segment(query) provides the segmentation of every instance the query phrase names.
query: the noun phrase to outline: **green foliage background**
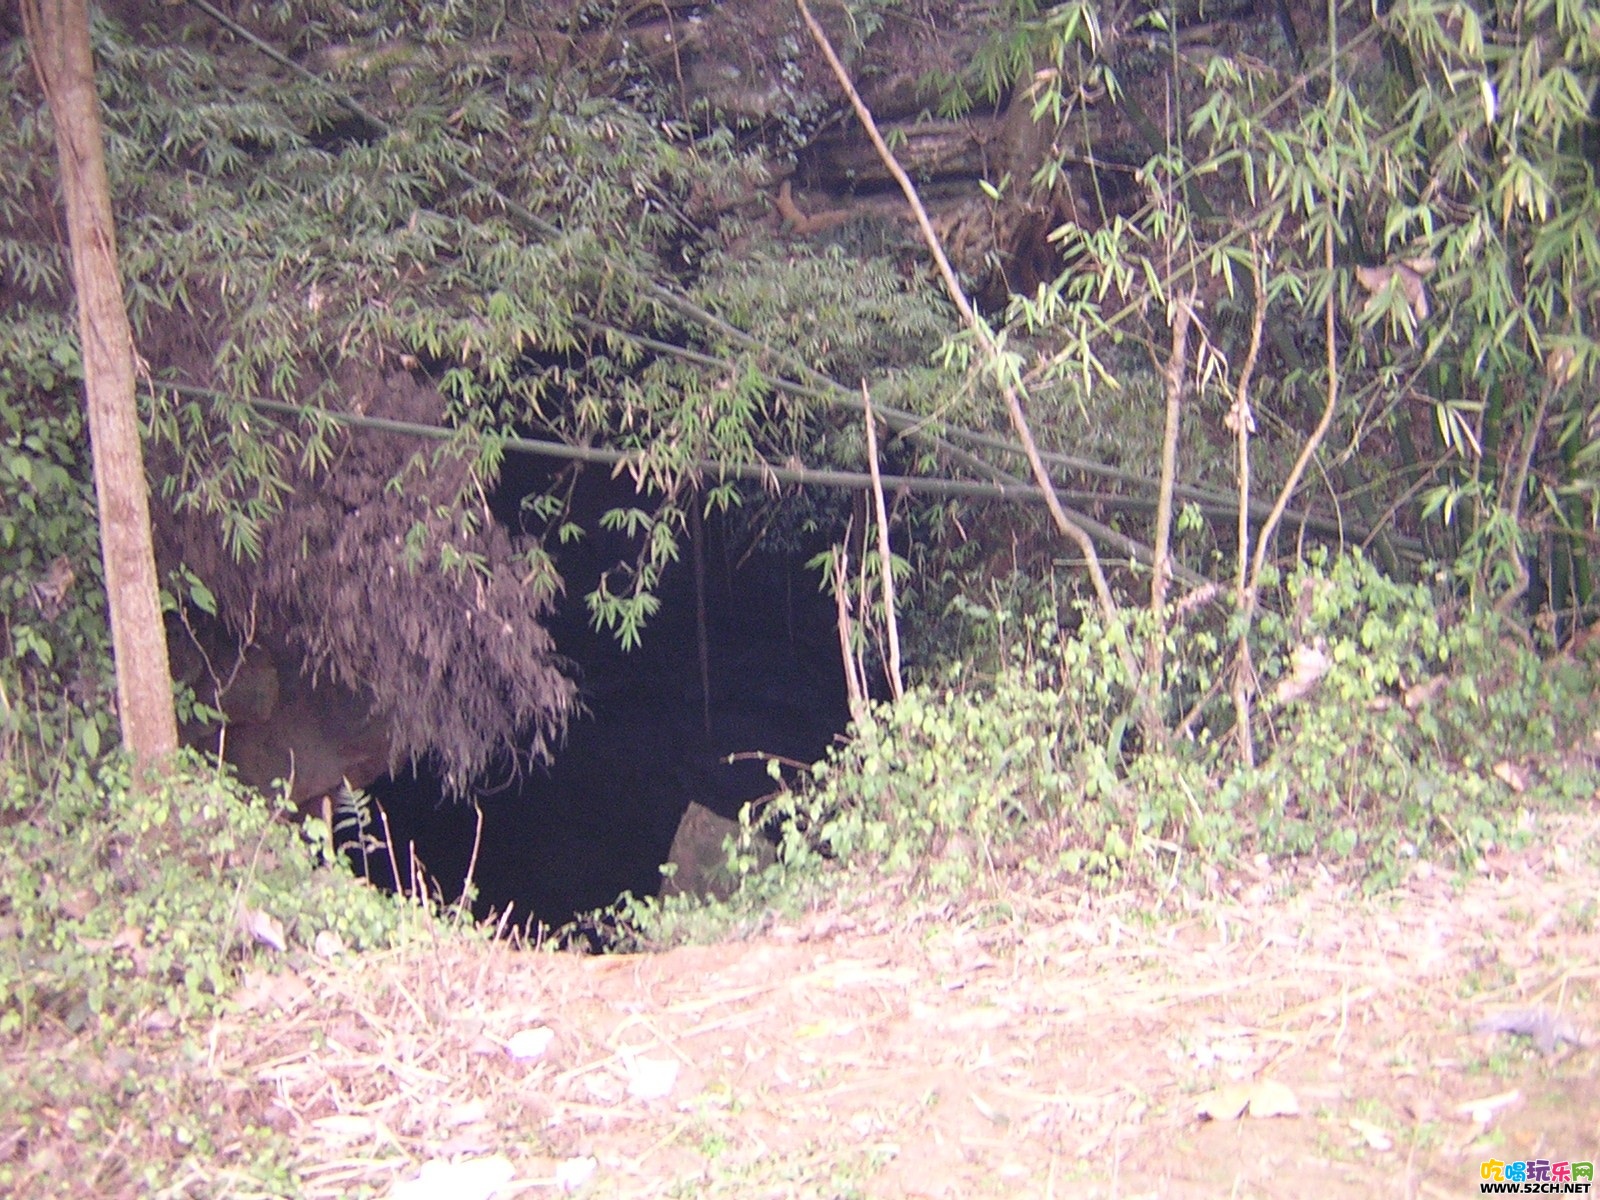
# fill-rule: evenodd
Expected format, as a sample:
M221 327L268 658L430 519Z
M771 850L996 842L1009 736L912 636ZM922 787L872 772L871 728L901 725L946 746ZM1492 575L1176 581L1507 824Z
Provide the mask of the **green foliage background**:
M864 467L860 386L891 419L885 465L937 477L1020 476L997 384L1020 393L1066 499L1136 542L1152 543L1171 319L1182 301L1196 312L1176 458L1178 566L1220 582L1151 612L1146 571L1116 563L1117 604L1085 606L1080 571L1035 512L896 496L894 567L914 684L898 704L868 706L844 746L787 786L725 851L750 885L723 907L629 899L591 924L623 947L748 931L853 872L876 888L1005 906L1038 886L1137 889L1157 906L1258 854L1389 886L1421 855L1468 868L1485 848L1528 836L1532 812L1593 796L1599 755L1594 655L1549 653L1596 616L1592 578L1600 479L1600 190L1595 189L1600 19L1594 0L1412 0L1301 11L1302 52L1195 51L1169 10L1007 0L980 17L991 37L929 104L948 117L1009 99L1052 125L1032 177L981 180L996 209L1073 194L1083 202L1053 233L1062 271L988 316L1001 352L986 358L894 236L850 228L826 245L774 237L764 192L830 114L832 87L791 31L761 48L791 104L765 127L731 130L620 49L633 7L295 2L242 6L248 34L190 6L111 4L94 28L127 293L149 386L141 394L162 520L204 522L245 572L318 496L336 505L359 438L327 415L386 416L371 380L401 373L435 397L446 440L401 457L377 491L403 515L380 567L430 580L422 622L512 583L541 605L560 592L562 548L604 530L630 546L583 603L627 645L643 636L696 504L785 554L845 521L839 497L728 483L722 464ZM317 821L300 827L192 758L158 787L132 788L117 755L103 595L49 126L19 38L0 48L0 894L0 1038L83 1038L99 1047L170 1031L181 1054L245 968L303 955L325 934L356 952L470 932L327 868ZM293 1194L292 1148L264 1127L214 1146L207 1125L228 1101L190 1072L128 1069L111 1090L41 1059L0 1103L0 1123L94 1147L122 1139L139 1104L165 1157L116 1163L149 1191L170 1186L184 1157L261 1192ZM486 517L510 433L628 452L640 495L583 526L565 473L524 503L529 535L514 543ZM1238 414L1252 418L1253 532L1327 400L1328 433L1246 607L1228 587L1242 555L1235 524ZM880 571L856 546L853 649L875 671L885 650ZM1091 116L1116 117L1146 139L1112 189L1097 145L1072 141ZM225 590L187 568L171 576L169 605L210 613ZM844 14L856 40L906 16L895 3L860 3ZM1284 688L1308 652L1328 666L1308 692ZM779 837L780 865L757 877L753 837ZM306 537L286 569L333 574ZM282 925L283 952L251 938L261 914ZM1253 762L1238 752L1239 721L1255 734Z
M919 665L939 700L919 698L861 728L849 786L803 822L838 853L855 838L898 866L972 822L1076 823L1064 840L1076 868L1115 872L1140 847L1225 855L1246 842L1292 851L1365 844L1398 811L1389 850L1446 842L1470 856L1498 794L1485 772L1509 747L1558 755L1578 736L1539 741L1557 683L1505 639L1518 621L1563 639L1594 615L1600 246L1594 97L1600 37L1593 0L1332 7L1296 62L1181 46L1177 10L1145 13L1133 40L1095 4L1002 6L992 41L947 88L946 111L1019 94L1062 135L1030 180L987 180L988 192L1079 187L1091 201L1053 233L1065 269L991 318L1003 352L987 360L926 284L889 255L773 241L759 224L775 162L620 63L559 53L530 70L505 39L511 16L474 7L267 5L248 14L279 58L190 10L161 32L106 19L95 27L130 306L152 377L145 417L169 464L162 500L213 521L242 560L339 452L331 420L266 415L252 397L321 405L348 363L408 371L439 388L456 474L428 465L451 489L404 541L405 569L487 579L496 567L470 546L511 431L630 451L642 499L599 519L635 548L585 599L593 619L630 642L642 635L695 504L737 506L752 493L715 477L717 463L862 464L856 381L926 421L923 440L891 445L895 460L925 473L1015 472L995 385L1018 388L1072 497L1139 541L1151 538L1161 366L1178 302L1198 314L1176 480L1195 502L1177 546L1182 567L1226 581L1241 553L1230 521L1231 413L1255 421L1256 515L1330 404L1301 532L1330 537L1357 513L1374 558L1319 560L1280 539L1253 618L1228 616L1225 591L1198 617L1128 611L1087 616L1054 592L1026 652L972 692L973 663L992 650L958 618L986 607L1002 560L1041 582L1057 549L1036 521L957 503L904 505L911 615L949 637L925 637ZM0 54L9 96L0 130L0 248L8 338L0 361L1 483L20 503L2 516L5 751L36 774L109 745L104 658L63 255L53 219L48 127L19 43ZM1299 645L1325 640L1336 667L1309 708L1255 711L1272 752L1240 775L1225 751L1225 685L1237 646L1251 649L1265 691ZM1114 107L1150 140L1120 206L1064 140L1092 103ZM528 503L537 527L516 558L531 588L556 589L560 545L583 535L558 484ZM1154 645L1160 729L1131 730L1128 665ZM1441 711L1398 716L1393 697L1447 660L1454 665ZM76 574L59 616L39 589L62 558ZM1171 84L1171 122L1144 108L1151 78ZM848 825L875 807L915 838ZM797 502L780 541L817 515ZM1121 596L1137 601L1147 577L1126 571ZM579 22L623 19L599 7Z

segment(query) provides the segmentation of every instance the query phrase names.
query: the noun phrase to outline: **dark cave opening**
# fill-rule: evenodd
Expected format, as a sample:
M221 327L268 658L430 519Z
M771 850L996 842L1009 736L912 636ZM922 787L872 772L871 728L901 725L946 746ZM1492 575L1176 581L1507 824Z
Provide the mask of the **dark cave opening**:
M776 789L763 760L754 757L728 763L729 755L770 755L805 764L820 758L848 721L833 602L803 563L828 541L817 534L783 552L755 550L715 513L703 524L704 594L709 694L702 700L695 574L688 545L662 581L660 608L645 628L641 645L624 652L613 633L593 630L583 598L602 570L630 553L623 541L600 534L561 551L559 562L568 590L550 627L560 651L575 667L585 711L573 720L552 764L524 764L479 781L467 798L451 798L427 766L383 777L365 790L378 802L398 867L409 876L412 851L432 890L447 903L460 899L477 840L475 915L510 915L508 928L556 928L615 901L624 890L638 896L656 894L679 821L692 800L725 817ZM574 502L592 513L616 503L635 503L630 485L593 470L580 473ZM518 497L536 490L539 480L530 468L509 462L493 507L499 521L515 521ZM393 886L387 850L368 856L364 869L380 885Z

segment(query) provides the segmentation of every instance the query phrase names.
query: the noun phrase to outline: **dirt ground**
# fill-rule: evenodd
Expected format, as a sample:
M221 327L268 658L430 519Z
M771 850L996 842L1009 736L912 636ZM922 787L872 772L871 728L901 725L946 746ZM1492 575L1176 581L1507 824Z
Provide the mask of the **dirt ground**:
M238 1172L218 1169L253 1124L291 1135L303 1192L316 1198L366 1194L420 1200L578 1194L599 1197L1134 1197L1469 1196L1487 1159L1593 1160L1600 1148L1596 1033L1600 1028L1600 805L1587 814L1545 819L1525 848L1493 855L1467 880L1420 863L1400 890L1371 899L1318 867L1262 865L1181 904L1151 896L993 895L957 912L869 894L836 899L742 941L633 956L583 957L441 941L382 957L290 951L276 970L251 977L228 1015L189 1037L188 1072L207 1081L214 1118L206 1164L169 1172L160 1189L87 1187L74 1195L264 1195L238 1152ZM29 1148L37 1169L89 1179L111 1154ZM1548 1015L1551 1040L1474 1030L1479 1023L1525 1009Z
M521 1195L576 1189L597 1197L1463 1196L1476 1193L1485 1160L1592 1160L1600 1149L1596 1030L1600 1032L1600 815L1550 819L1524 850L1495 854L1467 881L1419 864L1404 888L1372 899L1317 868L1290 873L1266 864L1179 912L1156 912L1150 898L1055 894L949 912L855 897L742 941L649 955L598 957L441 949L387 962L313 964L258 984L212 1034L212 1066L298 1139L307 1191L331 1198L362 1184L414 1196ZM1474 1029L1502 1013L1530 1009L1548 1015L1553 1041ZM1249 1100L1269 1115L1203 1120Z

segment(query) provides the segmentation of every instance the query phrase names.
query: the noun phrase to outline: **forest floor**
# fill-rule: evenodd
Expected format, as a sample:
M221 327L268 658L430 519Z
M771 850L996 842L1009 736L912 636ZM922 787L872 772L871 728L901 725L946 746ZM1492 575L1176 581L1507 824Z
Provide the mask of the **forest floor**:
M1492 854L1467 879L1418 863L1402 888L1374 898L1318 867L1259 865L1178 906L1147 895L994 894L964 910L922 907L890 893L842 895L739 941L627 956L543 955L451 938L382 956L295 956L247 980L227 1014L202 1030L126 1050L127 1059L185 1074L192 1086L142 1091L209 1114L194 1153L195 1131L140 1118L99 1151L73 1139L65 1113L59 1145L33 1144L28 1160L58 1183L75 1175L86 1188L72 1194L264 1194L248 1158L252 1132L270 1128L291 1141L301 1190L312 1197L380 1194L419 1200L578 1194L599 1197L1258 1197L1475 1195L1487 1160L1594 1160L1600 1134L1600 803L1586 813L1543 817L1524 848ZM1546 1015L1545 1040L1476 1027L1522 1009ZM135 1187L117 1157L169 1162L162 1189ZM86 1047L65 1042L31 1052L79 1057Z

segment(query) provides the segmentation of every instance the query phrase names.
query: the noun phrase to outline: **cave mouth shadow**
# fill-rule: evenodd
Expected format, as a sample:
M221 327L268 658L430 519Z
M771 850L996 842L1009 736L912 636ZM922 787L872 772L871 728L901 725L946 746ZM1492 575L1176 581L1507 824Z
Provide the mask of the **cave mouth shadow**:
M578 664L584 713L574 718L552 764L505 768L477 783L466 797L454 800L426 764L383 777L365 789L383 813L374 832L387 838L400 871L409 885L413 858L437 898L456 903L472 866L475 917L507 918L505 927L533 935L555 930L618 899L621 894L655 895L680 820L691 801L734 818L743 804L772 793L776 786L759 757L728 763L727 756L758 753L806 763L820 759L848 722L833 600L820 592L799 556L756 555L739 571L706 581L706 641L709 694L702 698L694 581L685 570L670 576L660 592L662 603L636 648L624 652L613 636L590 629L581 597L569 598L551 626L561 652ZM380 886L394 887L387 849L354 864Z

